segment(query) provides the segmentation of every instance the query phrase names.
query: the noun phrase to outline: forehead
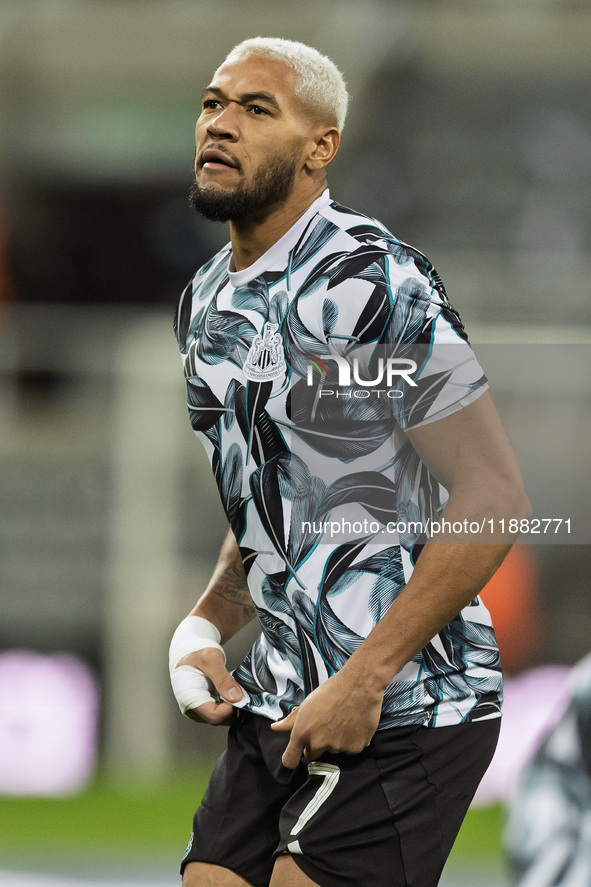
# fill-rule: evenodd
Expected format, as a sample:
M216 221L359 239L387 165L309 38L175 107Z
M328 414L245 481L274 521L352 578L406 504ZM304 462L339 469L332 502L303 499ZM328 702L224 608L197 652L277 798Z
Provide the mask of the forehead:
M247 55L224 62L215 72L210 85L223 90L226 94L237 97L243 94L266 92L272 94L280 106L298 112L303 111L303 106L295 91L297 80L296 72L288 65L283 62L260 55Z

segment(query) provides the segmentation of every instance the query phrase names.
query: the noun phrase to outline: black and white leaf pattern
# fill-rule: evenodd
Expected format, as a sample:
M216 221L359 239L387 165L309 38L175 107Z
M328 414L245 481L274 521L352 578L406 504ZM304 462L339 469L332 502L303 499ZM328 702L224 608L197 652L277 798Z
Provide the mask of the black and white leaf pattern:
M438 519L445 503L445 497L437 480L429 473L408 440L398 452L393 466L394 480L397 490L397 519L407 527L400 537L402 546L410 551L419 539L418 525Z
M298 677L302 678L303 674L300 645L293 629L275 614L257 607L257 614L265 636L270 645L275 649L281 651L281 654L287 657Z
M200 379L189 377L186 381L187 389L187 403L191 425L195 431L206 431L224 415L225 409L223 405L213 393L207 384Z
M298 623L311 643L319 651L329 676L341 668L350 656L362 642L362 638L355 632L347 626L335 615L325 597L321 595L315 608L304 592L296 591L293 598L295 612L298 618Z
M321 584L321 590L322 594L326 595L330 594L330 591L349 569L355 559L363 550L367 541L365 539L358 542L349 542L341 545L335 549L327 560Z
M177 311L174 318L173 327L181 353L186 354L188 346L188 336L192 310L192 282L189 282L182 293Z
M270 418L264 407L268 399L270 383L253 383L250 393L250 403L246 387L239 383L235 383L234 392L234 406L236 418L246 445L248 459L252 458L257 466L282 453L287 453L288 449L282 434L278 427Z
M322 319L323 331L326 338L329 338L333 331L338 317L338 308L335 302L327 298L323 303L322 312Z
M393 345L410 344L416 347L421 331L425 324L430 303L429 291L420 281L413 277L409 277L399 285L394 295L394 306L389 321L380 341L387 345ZM398 356L399 351L395 351Z
M399 546L394 546L383 550L356 564L353 569L377 575L368 600L368 609L375 623L379 621L405 587L405 577Z
M352 473L336 481L328 488L319 508L319 516L323 518L335 508L348 504L357 503L361 505L377 520L385 524L389 521L395 521L397 517L396 486L394 482L387 477L374 471Z
M492 690L485 693L479 698L478 705L471 709L464 721L470 723L495 717L498 717L501 713L502 700L500 690L500 683Z
M236 379L232 379L229 383L226 392L224 403L224 407L226 411L223 418L225 431L229 431L232 427L236 418L235 413L236 389L240 383Z
M290 579L290 575L288 571L283 571L278 573L266 574L263 578L261 584L261 592L264 603L268 610L288 616L292 616L292 606L287 594L286 586Z
M483 375L456 373L460 364L430 361L430 350L441 329L453 330L460 344L466 340L461 321L450 304L437 272L422 254L399 241L379 223L333 203L315 216L289 256L251 281L233 290L228 278L229 246L199 271L182 297L174 326L184 359L190 421L205 440L222 501L236 537L264 634L234 674L250 696L249 708L271 717L286 714L325 679L341 667L364 640L355 621L362 601L368 601L362 625L379 622L405 587L405 565L414 564L426 540L417 528L440 515L447 496L399 430L419 422L448 402L456 384L458 399L483 384ZM500 675L494 632L480 621L480 606L468 607L414 658L415 677L394 681L386 690L380 726L438 723L471 719L499 713ZM417 345L425 346L415 387L395 382L403 397L368 401L354 396L354 385L331 400L324 395L339 382L334 354L358 362L366 383L377 378L380 358L415 358ZM273 382L245 382L243 368L255 335L267 322L275 325L283 340L286 376ZM380 524L397 519L410 527L396 545L377 534L343 544L330 542L322 522L364 511ZM348 611L348 596L361 595Z
M374 288L359 316L357 323L353 331L353 335L357 341L361 343L369 342L379 339L382 335L392 309L392 303L388 287L383 277L383 272L380 268L382 279Z
M402 726L408 726L425 723L425 715L420 709L423 700L420 685L418 688L415 681L407 680L388 685L384 694L382 721L388 722L395 715L396 723Z
M273 695L277 695L277 682L275 676L269 666L267 652L259 642L252 647L252 665L253 673L259 686L263 688L269 693Z
M277 326L281 332L283 323L283 322L288 310L289 304L289 297L287 291L282 289L273 295L270 305L268 315L268 322Z
M304 696L308 696L319 684L319 676L314 653L315 645L313 639L306 627L298 618L296 622L296 629L302 657L303 683L303 688ZM294 612L298 617L298 609L294 606Z
M306 230L296 245L290 257L290 266L292 273L316 256L326 245L335 234L339 231L338 227L328 220L320 218L310 231L310 227Z
M306 376L309 363L308 359L311 354L321 358L330 354L330 348L327 342L306 327L300 316L298 309L298 300L293 300L285 314L281 330L283 338L285 358L286 362L296 376L302 377Z
M384 250L371 244L364 244L330 269L328 273L328 290L333 288L355 277L362 279L375 279L377 272L374 263L384 261Z
M257 333L256 328L246 319L242 315L232 312L218 310L213 301L205 313L201 327L198 332L199 350L199 357L207 364L218 364L224 361L228 361L241 368L244 364L254 337Z
M259 313L264 317L267 315L269 304L269 297L268 286L263 277L259 277L249 282L248 286L237 287L233 292L232 299L232 306L239 311L243 311L247 310Z
M239 549L245 573L247 578L259 554L258 550L253 549L240 545ZM241 537L237 536L238 540Z
M470 664L500 672L500 661L495 634L491 626L464 620L461 614L452 620L440 634L449 660L460 666L467 660Z
M328 673L332 674L341 669L352 654L359 647L363 640L361 636L336 616L325 596L321 595L317 612L315 627L319 649L326 665Z
M319 397L317 388L307 385L303 379L293 385L288 395L286 406L288 416L292 422L292 430L309 446L318 453L345 461L368 455L381 447L390 437L395 423L386 400L378 399L370 401L355 398L349 389L341 388L342 397ZM325 387L331 385L330 380Z
M307 467L298 457L292 454L291 467L293 472L294 468L299 468L300 479L304 475L304 483L299 483L292 496L291 515L288 545L290 562L297 565L306 558L319 542L323 532L313 528L317 518L318 505L325 493L326 485L321 478L311 475Z
M284 522L284 502L281 491L286 489L289 485L290 465L291 456L286 453L280 453L263 464L251 475L250 482L252 498L260 520L269 538L274 549L281 555L288 570L296 580L295 565L291 564L286 544Z
M242 498L242 488L243 470L242 453L240 447L235 443L228 449L221 474L220 491L223 506L231 526L235 525Z

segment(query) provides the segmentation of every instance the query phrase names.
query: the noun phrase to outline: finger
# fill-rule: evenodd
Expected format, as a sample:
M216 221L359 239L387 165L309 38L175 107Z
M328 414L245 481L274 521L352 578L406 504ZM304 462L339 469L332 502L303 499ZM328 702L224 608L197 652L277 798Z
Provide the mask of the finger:
M210 679L214 685L221 698L225 700L229 703L238 703L243 699L244 695L243 690L229 673L223 666L220 671L210 675Z
M294 738L293 733L287 747L282 757L282 762L285 767L289 769L296 769L301 761L304 750L304 744L299 740Z
M189 654L180 661L179 665L187 664L199 669L208 677L221 697L230 703L236 703L241 701L244 695L242 689L225 667L223 656L217 649L207 648L200 651Z
M284 718L278 721L271 723L271 727L274 731L279 732L288 732L292 730L295 723L297 713L297 709L294 709Z
M188 717L195 721L209 724L213 726L219 726L227 724L235 715L235 709L229 704L224 702L218 703L213 701L204 703L196 708L188 709L185 713Z
M308 762L315 761L321 758L323 754L329 751L333 753L338 753L336 750L334 751L328 746L314 748L307 746L304 750L303 754L306 761Z

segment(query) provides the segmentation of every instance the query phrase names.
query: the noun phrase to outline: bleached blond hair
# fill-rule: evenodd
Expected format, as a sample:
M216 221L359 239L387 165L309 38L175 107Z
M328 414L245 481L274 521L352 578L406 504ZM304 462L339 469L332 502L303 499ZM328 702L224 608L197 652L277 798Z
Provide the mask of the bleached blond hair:
M343 76L335 64L327 57L314 48L303 43L279 38L258 37L247 39L236 45L224 60L230 61L244 55L261 55L283 62L295 70L297 76L296 93L305 106L329 115L335 122L338 130L342 131L345 121L349 97Z

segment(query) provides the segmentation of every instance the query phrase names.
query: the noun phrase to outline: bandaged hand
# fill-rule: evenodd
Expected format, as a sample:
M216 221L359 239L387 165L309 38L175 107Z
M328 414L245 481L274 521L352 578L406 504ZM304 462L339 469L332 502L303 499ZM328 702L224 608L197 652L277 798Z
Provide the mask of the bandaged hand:
M182 621L174 633L169 650L169 669L173 691L181 712L191 718L218 725L226 722L233 713L232 705L242 700L244 693L225 667L226 657L220 642L220 633L214 624L198 616L189 616ZM215 692L221 697L221 701L213 697Z

